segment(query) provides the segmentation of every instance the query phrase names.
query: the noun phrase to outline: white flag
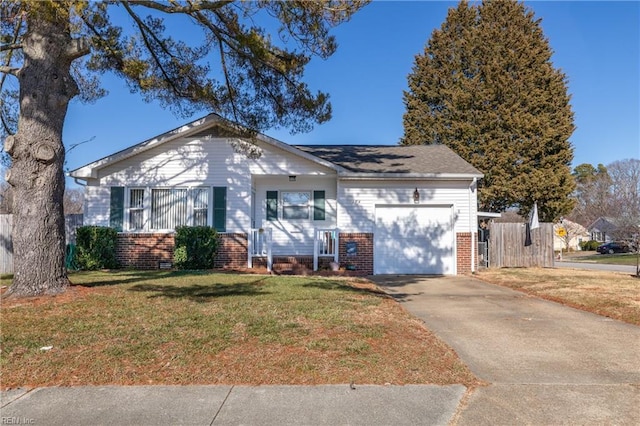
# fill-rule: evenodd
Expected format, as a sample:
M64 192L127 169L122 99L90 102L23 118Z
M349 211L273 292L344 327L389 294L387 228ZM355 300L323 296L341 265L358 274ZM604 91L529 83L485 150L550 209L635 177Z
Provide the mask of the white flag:
M530 222L530 229L532 230L538 228L539 228L539 222L538 215L537 202L535 202L531 213Z

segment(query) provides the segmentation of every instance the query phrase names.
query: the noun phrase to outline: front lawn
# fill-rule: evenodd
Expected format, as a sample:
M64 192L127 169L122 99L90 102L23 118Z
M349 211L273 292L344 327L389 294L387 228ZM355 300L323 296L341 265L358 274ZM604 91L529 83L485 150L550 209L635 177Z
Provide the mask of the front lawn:
M640 279L634 277L627 273L588 270L543 268L498 268L479 271L477 277L484 281L512 288L543 298L559 302L573 307L616 319L640 326Z
M572 262L583 262L604 264L627 265L636 266L637 262L637 256L635 253L615 254L594 254L577 256L566 256L564 260Z
M187 272L149 271L74 273L71 278L75 285L61 296L16 300L2 300L0 370L2 387L66 385L145 384L268 384L394 383L473 384L477 381L456 354L395 302L366 280Z

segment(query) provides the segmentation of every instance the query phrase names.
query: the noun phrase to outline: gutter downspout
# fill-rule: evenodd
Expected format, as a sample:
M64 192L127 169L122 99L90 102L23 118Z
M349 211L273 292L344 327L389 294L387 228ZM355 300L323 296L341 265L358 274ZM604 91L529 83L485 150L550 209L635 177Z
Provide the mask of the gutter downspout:
M80 186L85 187L87 185L85 180L85 183L82 183L77 180L80 178L75 178L75 177L73 178L75 183Z

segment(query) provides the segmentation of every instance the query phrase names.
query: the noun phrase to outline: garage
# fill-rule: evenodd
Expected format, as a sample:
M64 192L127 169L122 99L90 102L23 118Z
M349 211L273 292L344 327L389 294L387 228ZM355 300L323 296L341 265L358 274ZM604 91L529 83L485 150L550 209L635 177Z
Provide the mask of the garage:
M455 274L454 238L452 205L429 206L425 205L418 206L410 205L377 205L375 209L374 260L374 274Z

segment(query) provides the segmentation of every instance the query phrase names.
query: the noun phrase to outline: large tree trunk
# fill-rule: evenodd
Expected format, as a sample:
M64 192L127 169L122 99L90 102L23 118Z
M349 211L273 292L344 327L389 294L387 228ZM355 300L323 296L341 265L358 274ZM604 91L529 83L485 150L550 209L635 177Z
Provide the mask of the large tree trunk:
M14 279L8 293L18 297L61 293L69 286L65 265L65 231L63 209L63 198L65 183L63 171L65 152L62 140L62 131L69 101L79 91L70 73L71 60L81 55L78 48L81 44L71 39L68 29L68 21L58 13L45 10L28 17L28 27L23 46L24 59L23 66L18 75L20 82L20 114L17 133L6 141L7 152L12 156L12 166L7 175L7 180L14 188L13 215Z

